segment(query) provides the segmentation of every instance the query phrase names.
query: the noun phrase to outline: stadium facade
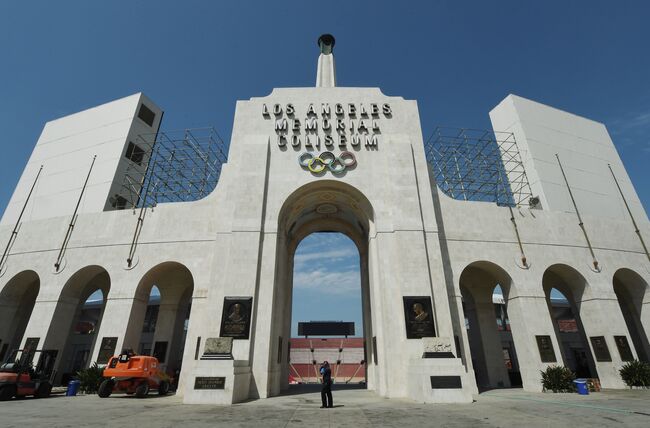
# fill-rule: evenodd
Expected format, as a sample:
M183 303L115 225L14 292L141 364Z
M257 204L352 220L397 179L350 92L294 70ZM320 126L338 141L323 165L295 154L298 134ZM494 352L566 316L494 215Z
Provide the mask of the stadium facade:
M650 239L649 220L604 125L515 95L506 96L490 113L494 132L437 130L432 139L424 140L416 101L385 95L377 88L337 87L332 37L322 36L315 87L274 89L268 96L238 102L228 149L212 130L186 131L177 136L160 131L162 110L141 93L47 122L0 222L0 352L23 348L58 349L57 382L72 370L127 348L154 353L169 371L179 374L178 390L186 403L228 403L276 395L288 387L293 257L300 240L314 232L342 232L352 239L360 252L365 372L368 388L385 397L406 397L425 402L470 402L477 390L522 385L525 390L541 391L540 371L556 363L578 368L607 388L624 388L617 370L629 359L648 359L650 322L650 260L644 239ZM502 297L495 317L494 289L498 286ZM154 295L156 313L147 310ZM553 304L563 294L562 307Z

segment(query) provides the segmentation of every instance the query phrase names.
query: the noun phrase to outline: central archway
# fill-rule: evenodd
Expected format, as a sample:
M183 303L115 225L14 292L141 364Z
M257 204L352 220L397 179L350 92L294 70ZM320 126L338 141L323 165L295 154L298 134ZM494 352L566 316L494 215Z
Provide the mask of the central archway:
M353 241L359 251L363 326L367 387L374 390L377 380L376 360L373 356L373 334L372 321L369 258L370 242L374 236L373 208L367 198L355 188L347 184L331 180L322 180L304 186L296 190L288 197L280 211L278 219L278 237L276 253L276 275L273 305L276 309L271 328L272 338L275 344L271 355L277 355L277 360L273 361L276 370L270 370L269 376L270 392L275 395L289 388L289 350L288 343L291 333L294 257L299 243L308 235L319 232L336 232L344 234Z

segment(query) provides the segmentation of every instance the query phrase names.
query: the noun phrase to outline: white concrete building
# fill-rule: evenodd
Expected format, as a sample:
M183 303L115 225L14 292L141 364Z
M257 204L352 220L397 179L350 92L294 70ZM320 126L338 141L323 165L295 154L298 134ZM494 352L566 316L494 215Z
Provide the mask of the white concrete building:
M150 336L151 350L171 372L180 372L179 392L187 403L228 403L276 395L288 387L287 345L290 334L294 250L303 238L316 231L343 232L355 242L360 253L367 387L384 397L407 397L424 402L470 402L472 392L522 383L525 390L541 391L539 371L550 365L580 361L605 388L623 388L618 369L630 358L648 359L650 352L650 260L643 239L650 239L649 220L604 125L510 94L490 112L495 133L471 141L480 149L473 160L456 156L472 147L441 138L424 144L416 101L386 96L377 88L336 87L332 37L321 37L316 87L275 89L269 96L238 102L227 158L196 165L196 158L162 157L164 142L157 134L163 112L141 93L47 123L0 222L0 243L7 248L0 260L0 353L26 346L58 350L64 361L72 361L71 336L87 297L101 289L104 303L89 349L88 365L124 348L142 349L143 331ZM493 290L500 285L514 347L507 352L517 363L507 366L495 316ZM564 295L579 330L565 344L550 300L553 288ZM143 327L152 286L160 290L155 327ZM234 337L231 352L214 353L212 338ZM500 156L497 163L484 156L485 146ZM181 141L195 150L193 133L186 134ZM154 204L167 199L187 202Z

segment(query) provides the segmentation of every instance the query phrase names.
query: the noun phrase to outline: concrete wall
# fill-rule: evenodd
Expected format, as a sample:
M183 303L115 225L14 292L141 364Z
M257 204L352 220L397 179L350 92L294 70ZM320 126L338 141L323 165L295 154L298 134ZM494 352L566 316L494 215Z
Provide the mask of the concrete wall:
M604 124L588 119L514 95L509 95L489 113L494 130L514 133L531 187L533 195L540 198L543 209L566 212L575 212L555 155L558 154L581 213L626 220L629 216L608 167L610 164L637 221L647 222L647 216Z
M91 165L93 156L97 156L87 188L79 208L79 213L94 213L112 209L108 197L123 193L121 188L125 170L130 162L124 157L129 141L137 142L137 135L157 132L163 112L143 94L139 93L48 122L47 122L24 170L1 220L2 225L14 224L18 217L41 166L42 171L22 219L23 222L72 214ZM139 107L144 103L156 114L152 127L138 118Z

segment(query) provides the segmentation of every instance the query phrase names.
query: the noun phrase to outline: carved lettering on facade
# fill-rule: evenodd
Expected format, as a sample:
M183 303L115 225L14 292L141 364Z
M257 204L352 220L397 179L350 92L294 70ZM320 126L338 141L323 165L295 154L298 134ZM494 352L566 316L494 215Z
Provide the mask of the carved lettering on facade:
M332 147L335 143L344 150L349 143L352 148L364 147L369 150L375 150L379 147L380 119L391 119L393 113L390 103L371 103L365 105L361 103L337 103L333 104L325 103L310 103L305 106L303 117L299 119L300 113L296 115L296 107L291 103L281 104L277 103L272 105L262 104L262 116L266 119L273 119L277 145L282 148L288 145L298 148L304 143L305 147L320 147L321 139L326 147ZM330 134L336 130L336 137ZM291 131L292 136L286 135Z

